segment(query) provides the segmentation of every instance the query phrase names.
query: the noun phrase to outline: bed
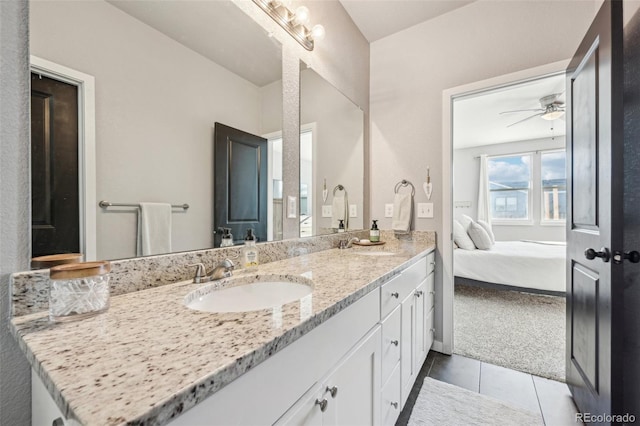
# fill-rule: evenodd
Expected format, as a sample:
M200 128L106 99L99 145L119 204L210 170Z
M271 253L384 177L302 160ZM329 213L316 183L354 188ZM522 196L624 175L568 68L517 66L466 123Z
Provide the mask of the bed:
M490 250L464 250L459 248L454 250L454 276L478 282L531 289L537 292L553 294L564 293L566 289L566 247L564 243L533 241L497 241ZM456 282L464 282L464 280L456 280Z

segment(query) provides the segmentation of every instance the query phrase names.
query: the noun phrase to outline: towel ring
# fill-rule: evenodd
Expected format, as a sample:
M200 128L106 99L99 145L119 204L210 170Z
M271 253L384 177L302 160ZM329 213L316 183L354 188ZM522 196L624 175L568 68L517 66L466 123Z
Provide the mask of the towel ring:
M346 196L347 192L344 186L340 184L338 184L333 190L333 196L335 196L336 191L344 191Z
M402 187L411 186L412 192L411 191L412 198L415 194L415 188L413 184L409 181L404 179L402 181L398 182L395 186L394 192L397 194L401 186Z

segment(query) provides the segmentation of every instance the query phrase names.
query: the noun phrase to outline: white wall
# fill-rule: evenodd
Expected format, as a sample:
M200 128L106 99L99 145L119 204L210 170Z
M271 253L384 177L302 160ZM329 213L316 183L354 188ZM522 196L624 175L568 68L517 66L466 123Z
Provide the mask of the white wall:
M458 217L464 214L477 220L478 182L480 161L477 157L482 154L493 155L507 155L512 153L533 152L541 150L560 149L565 149L565 136L561 137L497 144L471 148L454 150L454 162L453 167L454 179L454 216ZM565 227L556 225L540 225L540 202L534 201L541 199L540 186L534 184L532 190L533 207L531 212L533 223L524 225L502 225L497 223L493 223L493 230L498 241L509 241L527 239L549 241L564 241L566 236ZM540 178L537 168L531 167L533 182L538 182ZM471 202L471 208L455 207L457 201Z
M16 271L28 269L31 243L31 214L30 183L29 100L30 86L28 72L29 67L28 52L28 5L21 1L0 1L0 192L0 425L26 426L31 424L30 367L9 330L11 302L10 274Z
M260 133L260 92L257 87L105 2L34 2L31 6L31 54L95 76L96 82L96 121L97 199L124 203L149 201L191 205L187 212L176 211L173 215L172 250L177 251L211 247L213 224L213 124L219 122L253 133ZM109 259L135 256L136 215L133 209L126 212L99 209L97 220L97 258Z
M370 183L372 217L381 218L381 228L390 228L390 219L383 219L384 204L392 201L394 185L403 177L418 185L425 180L426 166L430 165L433 184L434 219L416 219L416 229L434 230L438 233L437 244L442 248L442 193L452 188L443 188L439 177L442 173L442 92L446 89L481 80L566 59L572 56L595 14L595 5L590 1L485 1L475 2L446 14L375 42L371 44L371 179ZM436 288L436 339L441 340L442 292ZM441 254L438 253L436 284L442 282ZM415 202L426 202L425 193L417 189Z

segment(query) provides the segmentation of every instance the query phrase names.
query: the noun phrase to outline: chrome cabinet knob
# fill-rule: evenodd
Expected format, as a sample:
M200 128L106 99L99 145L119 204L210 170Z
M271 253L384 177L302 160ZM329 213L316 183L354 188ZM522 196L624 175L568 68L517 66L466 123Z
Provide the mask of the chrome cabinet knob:
M332 398L335 398L338 392L338 388L335 386L331 387L327 386L326 389L327 392L329 392Z
M327 408L328 404L328 401L329 400L325 399L320 400L316 399L315 404L315 405L319 405L320 407L321 412L325 412Z
M391 402L391 404L396 410L398 407L398 402Z
M392 340L390 343L396 346L400 345L399 344L399 341L397 340Z
M397 299L399 298L399 294L398 292L395 292L391 293L391 296L396 298Z

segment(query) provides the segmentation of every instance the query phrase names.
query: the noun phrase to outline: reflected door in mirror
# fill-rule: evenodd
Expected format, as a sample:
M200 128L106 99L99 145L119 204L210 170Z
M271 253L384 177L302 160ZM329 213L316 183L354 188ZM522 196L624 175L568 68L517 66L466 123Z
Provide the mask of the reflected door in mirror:
M31 126L32 220L32 256L75 252L79 252L78 149L78 87L33 73L31 77Z
M215 122L214 179L215 200L214 207L214 223L217 229L221 227L230 228L236 242L242 241L248 228L252 228L259 241L267 241L268 221L267 222L268 175L267 139ZM214 243L219 248L220 238L217 234Z

